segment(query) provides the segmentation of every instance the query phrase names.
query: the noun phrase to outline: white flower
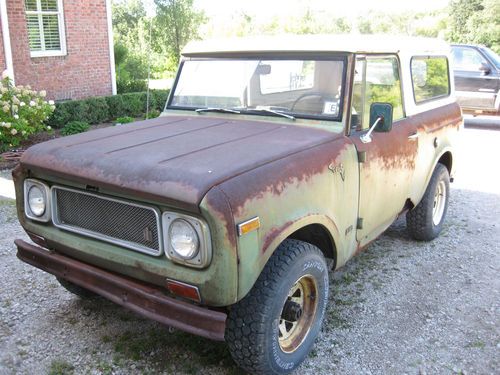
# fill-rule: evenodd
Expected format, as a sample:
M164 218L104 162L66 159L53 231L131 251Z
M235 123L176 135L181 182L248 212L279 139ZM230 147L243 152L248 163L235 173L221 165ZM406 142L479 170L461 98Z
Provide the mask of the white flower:
M15 96L13 96L12 100L13 104L19 105L20 104L20 100Z
M4 127L8 129L11 128L11 124L9 123L5 123Z
M8 89L6 87L2 87L0 90L1 93L4 94L8 92Z
M3 111L6 113L8 113L10 111L10 107L7 105L6 105L3 107Z
M36 102L34 101L30 101L29 105L32 107L36 105Z
M23 130L21 133L23 136L26 135L26 131Z
M12 129L11 132L11 134L15 136L17 134L17 130L16 129Z
M46 97L47 94L45 90L41 90L43 91L40 91L39 95L42 97Z
M9 72L6 70L4 70L2 74L2 79L4 79L8 77L9 77Z
M17 115L14 115L14 117L17 121L19 119L19 115L15 114Z
M22 107L26 105L26 103L24 102L20 102L19 106Z
M18 109L18 106L16 105L12 105L12 111L15 113L17 113Z
M47 126L47 130L52 130L51 126Z
M49 105L53 105L56 103L52 100L49 100L48 103Z

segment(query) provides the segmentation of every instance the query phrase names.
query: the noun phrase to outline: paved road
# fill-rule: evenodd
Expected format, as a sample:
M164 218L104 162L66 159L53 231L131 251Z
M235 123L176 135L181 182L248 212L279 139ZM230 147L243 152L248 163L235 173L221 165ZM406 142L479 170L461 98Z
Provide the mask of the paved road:
M407 236L403 220L399 220L367 250L330 278L331 296L324 326L314 350L296 374L499 374L500 363L500 179L498 171L500 132L494 131L465 129L463 133L462 167L452 188L452 197L446 224L441 237L430 243L415 242ZM141 318L103 300L82 301L62 289L53 277L16 260L13 238L27 238L16 221L13 201L0 198L0 364L0 374L42 374L46 373L111 374L171 373L180 374L238 374L224 345L178 332L170 332L165 327Z

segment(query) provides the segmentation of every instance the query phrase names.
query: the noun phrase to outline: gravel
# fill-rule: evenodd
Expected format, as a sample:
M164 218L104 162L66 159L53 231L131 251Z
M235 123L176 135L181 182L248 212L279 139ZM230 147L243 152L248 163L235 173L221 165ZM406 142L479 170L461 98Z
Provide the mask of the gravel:
M323 329L311 354L296 374L498 374L500 369L500 183L491 175L498 172L486 161L496 160L495 145L500 144L500 132L465 130L466 168L452 186L452 197L444 230L439 238L429 243L411 241L405 230L404 218L398 220L364 252L331 276L331 297ZM16 221L14 202L0 199L0 374L140 374L144 373L211 374L234 374L239 372L232 362L225 345L185 334L139 317L102 299L83 301L65 291L54 277L16 260L13 242L15 238L28 239ZM485 171L479 174L478 168L484 165Z

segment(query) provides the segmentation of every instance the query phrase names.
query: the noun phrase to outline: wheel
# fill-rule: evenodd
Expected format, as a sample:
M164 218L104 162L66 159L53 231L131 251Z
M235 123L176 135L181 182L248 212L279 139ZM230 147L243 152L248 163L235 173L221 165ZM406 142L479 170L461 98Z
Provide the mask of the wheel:
M67 290L72 293L83 299L89 299L98 297L99 296L95 293L89 290L79 286L73 283L62 278L57 277L58 282Z
M238 303L230 308L226 329L226 339L232 357L239 366L252 374L286 374L297 368L309 353L320 330L328 297L328 269L322 253L316 246L297 240L286 240L278 248L269 260L251 291Z
M418 240L429 241L439 236L445 219L449 200L449 173L446 167L441 164L437 164L423 197L420 203L406 214L407 227L412 237Z

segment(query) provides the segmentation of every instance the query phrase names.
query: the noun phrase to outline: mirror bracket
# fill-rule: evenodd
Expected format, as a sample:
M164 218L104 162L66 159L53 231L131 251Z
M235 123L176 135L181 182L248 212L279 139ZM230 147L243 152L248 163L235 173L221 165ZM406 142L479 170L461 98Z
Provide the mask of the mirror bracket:
M381 121L382 121L383 124L384 118L383 116L379 116L375 121L371 127L368 131L368 132L360 136L360 139L362 143L370 143L372 140L371 134Z

